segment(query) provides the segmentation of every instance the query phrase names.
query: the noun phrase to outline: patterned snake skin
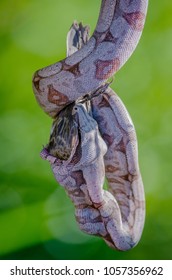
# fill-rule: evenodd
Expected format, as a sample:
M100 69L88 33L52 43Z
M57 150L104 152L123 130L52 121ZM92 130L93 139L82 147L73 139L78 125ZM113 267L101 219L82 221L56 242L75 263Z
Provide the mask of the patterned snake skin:
M140 239L144 225L145 209L144 190L138 163L138 155L136 133L130 117L122 102L105 81L117 72L132 54L140 38L145 20L148 0L102 0L99 19L95 31L89 40L89 28L75 22L68 33L67 42L67 58L57 63L37 71L33 78L33 88L37 100L43 110L58 121L58 125L63 132L67 122L71 118L70 125L75 127L75 135L69 144L69 155L66 159L56 157L50 148L50 144L45 147L41 153L42 158L46 159L50 162L54 174L57 180L65 189L75 206L75 216L81 230L89 234L101 236L109 246L115 249L124 251L130 249L137 244ZM108 184L108 191L102 188L106 177ZM62 113L68 105L70 115ZM49 140L57 139L53 131ZM68 134L63 135L70 135L70 128ZM63 140L67 141L67 136ZM58 117L62 114L61 119Z

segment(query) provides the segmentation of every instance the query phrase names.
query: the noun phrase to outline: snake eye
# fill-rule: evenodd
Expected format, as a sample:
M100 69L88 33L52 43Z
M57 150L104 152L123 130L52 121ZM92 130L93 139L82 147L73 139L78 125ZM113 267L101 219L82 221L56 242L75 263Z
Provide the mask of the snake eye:
M78 110L77 106L74 106L72 111L72 115L76 115L75 114Z

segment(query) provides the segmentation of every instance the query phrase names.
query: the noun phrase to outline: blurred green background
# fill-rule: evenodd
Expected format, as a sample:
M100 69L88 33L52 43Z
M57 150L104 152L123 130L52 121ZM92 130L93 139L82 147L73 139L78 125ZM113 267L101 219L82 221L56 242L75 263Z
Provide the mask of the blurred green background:
M66 41L66 35L69 28L74 19L89 23L93 32L98 16L100 0L89 0L85 1L75 0L36 0L32 1L24 0L0 0L0 94L1 98L0 105L0 259L172 259L172 185L171 181L172 165L172 84L172 4L169 0L157 1L150 0L146 24L140 44L132 57L116 76L112 86L126 105L135 125L139 143L139 158L145 189L147 205L147 211L145 227L142 238L137 247L128 252L116 252L109 248L101 239L83 234L78 228L74 218L74 209L69 199L62 188L56 183L48 163L42 160L39 156L42 145L48 142L51 120L39 107L35 100L31 83L33 72L65 57Z

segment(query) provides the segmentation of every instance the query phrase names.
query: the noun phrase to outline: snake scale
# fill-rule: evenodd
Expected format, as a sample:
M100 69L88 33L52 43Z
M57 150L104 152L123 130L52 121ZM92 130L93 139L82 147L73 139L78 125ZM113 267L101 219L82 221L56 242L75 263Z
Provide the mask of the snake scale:
M109 86L107 82L124 64L129 58L135 49L141 36L146 16L148 0L102 0L99 18L93 35L89 38L89 28L74 22L67 36L67 57L61 61L39 70L35 72L33 79L33 89L38 103L47 114L54 119L49 142L41 152L41 157L49 161L56 179L65 189L75 207L75 216L81 230L89 234L102 237L109 246L117 250L125 251L131 249L139 242L144 225L145 215L145 202L143 185L138 162L138 153L136 133L131 119L124 105L120 99ZM103 187L105 177L108 184L107 191Z

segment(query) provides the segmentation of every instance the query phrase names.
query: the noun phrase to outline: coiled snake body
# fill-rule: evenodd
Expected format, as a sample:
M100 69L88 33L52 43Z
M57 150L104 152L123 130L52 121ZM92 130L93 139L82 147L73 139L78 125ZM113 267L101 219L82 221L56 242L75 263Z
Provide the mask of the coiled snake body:
M145 20L148 0L102 0L100 14L96 28L91 38L89 40L89 29L75 22L68 33L67 42L67 58L59 62L37 71L33 78L33 87L36 98L41 107L47 114L55 119L53 124L49 144L41 151L41 156L49 161L56 179L65 189L75 206L75 216L81 230L89 234L101 236L109 246L118 250L128 250L137 244L140 239L144 225L145 205L143 185L138 163L138 155L136 133L130 117L121 100L105 82L109 78L117 72L132 54L140 38ZM108 190L102 189L105 177L108 183Z

